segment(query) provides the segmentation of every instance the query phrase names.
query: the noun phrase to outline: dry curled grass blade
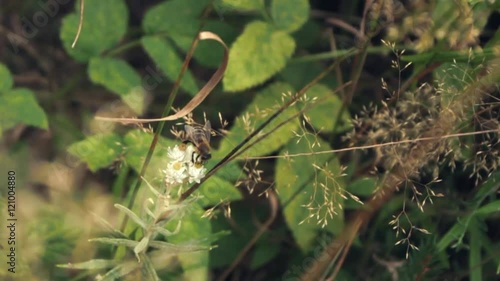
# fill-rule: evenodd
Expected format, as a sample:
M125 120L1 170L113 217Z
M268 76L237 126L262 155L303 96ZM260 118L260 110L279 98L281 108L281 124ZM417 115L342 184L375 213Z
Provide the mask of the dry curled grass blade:
M197 45L199 40L214 40L221 44L224 48L224 52L222 61L217 70L198 93L180 110L174 114L160 118L147 119L127 118L117 118L97 116L95 118L99 120L124 123L129 124L135 124L153 122L170 121L179 119L187 115L200 105L203 100L205 99L221 80L227 67L229 49L222 39L217 35L211 32L203 31L198 34L197 40L194 43L194 49ZM193 53L189 53L185 60L189 62L192 57Z
M79 23L76 35L75 36L74 40L71 46L73 48L75 47L78 40L80 36L83 25L84 7L84 0L81 0L80 3L80 14Z

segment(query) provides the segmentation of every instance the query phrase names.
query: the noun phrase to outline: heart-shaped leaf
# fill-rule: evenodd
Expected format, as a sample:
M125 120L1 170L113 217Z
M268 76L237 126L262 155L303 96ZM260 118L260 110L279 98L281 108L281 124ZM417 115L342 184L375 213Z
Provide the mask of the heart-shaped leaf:
M79 142L73 144L67 149L70 153L78 157L82 161L86 163L91 171L96 171L101 168L106 167L113 163L121 153L123 149L121 145L121 137L115 134L100 134L98 135L91 136Z
M276 186L280 200L283 206L285 219L301 249L305 252L309 250L318 231L324 227L333 233L337 233L341 230L343 223L343 214L342 207L344 203L343 192L344 185L339 176L342 174L338 160L327 154L313 154L290 158L279 158L276 167ZM279 155L302 153L307 154L329 148L328 144L320 140L315 139L310 135L304 135L299 142L291 140Z
M119 42L126 32L128 23L128 12L124 0L108 0L104 1L98 0L86 0L85 4L82 31L75 48L71 47L76 35L79 23L80 0L75 2L77 13L70 14L63 19L60 36L66 51L77 61L84 62L110 48L114 46Z
M222 139L219 149L214 152L214 156L227 154L230 150L246 138L250 133L267 119L271 112L273 112L281 105L282 94L293 90L291 86L285 83L277 82L267 87L257 94L256 98L249 104L244 112L240 116L236 118L235 124L231 128L229 133L226 137ZM277 150L289 141L293 136L293 132L299 125L296 119L287 123L250 148L245 155L254 156L260 156L265 155ZM293 106L285 111L265 128L263 132L267 132L274 127L298 112Z
M284 30L288 32L292 32L298 30L307 20L309 16L310 9L308 0L272 0L271 11L272 17L274 22L277 27Z
M13 84L13 79L8 68L4 65L0 63L0 92L3 92L8 90L12 88Z
M219 7L219 10L224 11L228 9L235 9L245 11L251 11L260 10L264 8L264 0L220 0L221 2L216 4L218 9Z
M241 199L242 197L241 193L237 189L234 184L219 177L215 176L211 176L203 184L201 188L196 191L196 195L197 194L203 195L199 202L202 207L207 207L216 205L222 202L229 202L235 200Z
M0 138L3 134L3 131L12 127L18 124L23 124L30 125L45 129L48 128L48 122L47 117L43 109L39 106L33 93L31 90L22 88L12 89L13 83L13 78L8 68L4 65L0 63Z
M22 88L18 88L7 91L0 92L0 117L0 135L1 137L3 131L12 127L18 124L23 124L30 125L45 129L48 128L48 122L46 114L38 104L33 93L30 90Z
M328 87L322 84L316 84L307 91L307 96L312 99L313 98L317 99L313 102L308 102L307 106L312 106L313 108L305 113L310 118L310 122L315 128L331 132L336 124L339 111L342 107L342 102L339 97L332 92ZM351 127L350 116L348 112L344 110L341 116L338 124L336 130L341 131L345 130Z
M144 18L142 25L145 32L149 34L164 32L171 34L187 34L193 37L196 33L200 25L198 18L209 2L208 0L172 0L168 1L165 1L148 10Z
M262 83L271 77L279 71L285 66L287 61L293 54L295 47L295 40L285 32L277 30L269 24L261 21L255 21L248 24L242 34L236 39L235 43L231 46L229 58L229 64L223 81L224 89L232 92L244 90L248 88Z
M129 64L123 60L106 57L96 57L91 59L88 68L88 73L91 80L96 83L102 85L109 90L119 95L126 104L138 114L142 114L144 107L144 100L145 92L142 84L143 82L141 78Z

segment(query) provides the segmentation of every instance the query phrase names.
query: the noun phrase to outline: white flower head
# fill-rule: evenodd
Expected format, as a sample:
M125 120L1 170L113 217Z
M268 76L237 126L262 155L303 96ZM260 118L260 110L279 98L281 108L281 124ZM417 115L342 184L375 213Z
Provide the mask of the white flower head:
M183 184L186 180L190 183L194 182L199 183L201 179L205 176L206 170L202 164L203 163L193 163L197 157L197 152L196 147L191 144L184 145L178 146L177 145L173 148L168 148L167 152L167 156L169 160L167 167L163 172L165 173L165 181L167 185L174 184Z
M188 176L186 172L187 168L186 167L182 162L176 162L178 161L174 162L167 163L167 167L164 171L165 175L165 180L167 184L182 183L183 183L184 179Z
M188 165L188 169L187 171L189 175L189 183L194 183L192 182L200 183L200 180L204 177L206 172L206 168L203 165L195 164L191 162L189 162Z
M185 151L181 150L176 144L174 147L175 148L170 148L169 146L167 154L168 157L172 162L177 161L183 161L183 160L185 156Z

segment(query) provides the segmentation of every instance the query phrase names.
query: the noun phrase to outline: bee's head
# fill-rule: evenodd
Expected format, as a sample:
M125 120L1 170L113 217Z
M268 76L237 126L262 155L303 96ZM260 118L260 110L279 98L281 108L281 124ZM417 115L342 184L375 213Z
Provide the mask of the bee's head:
M204 161L209 160L211 158L211 154L210 153L206 153L201 155L201 159Z

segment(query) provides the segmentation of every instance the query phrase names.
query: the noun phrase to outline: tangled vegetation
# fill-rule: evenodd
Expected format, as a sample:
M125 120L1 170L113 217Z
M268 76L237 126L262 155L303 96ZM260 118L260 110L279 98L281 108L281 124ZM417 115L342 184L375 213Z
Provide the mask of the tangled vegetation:
M111 0L54 0L29 2L6 0L0 15L0 123L2 171L8 186L0 191L3 227L11 226L3 241L1 280L494 280L500 273L499 215L500 159L500 32L498 27L499 1L483 0L430 1L187 0L139 1Z

